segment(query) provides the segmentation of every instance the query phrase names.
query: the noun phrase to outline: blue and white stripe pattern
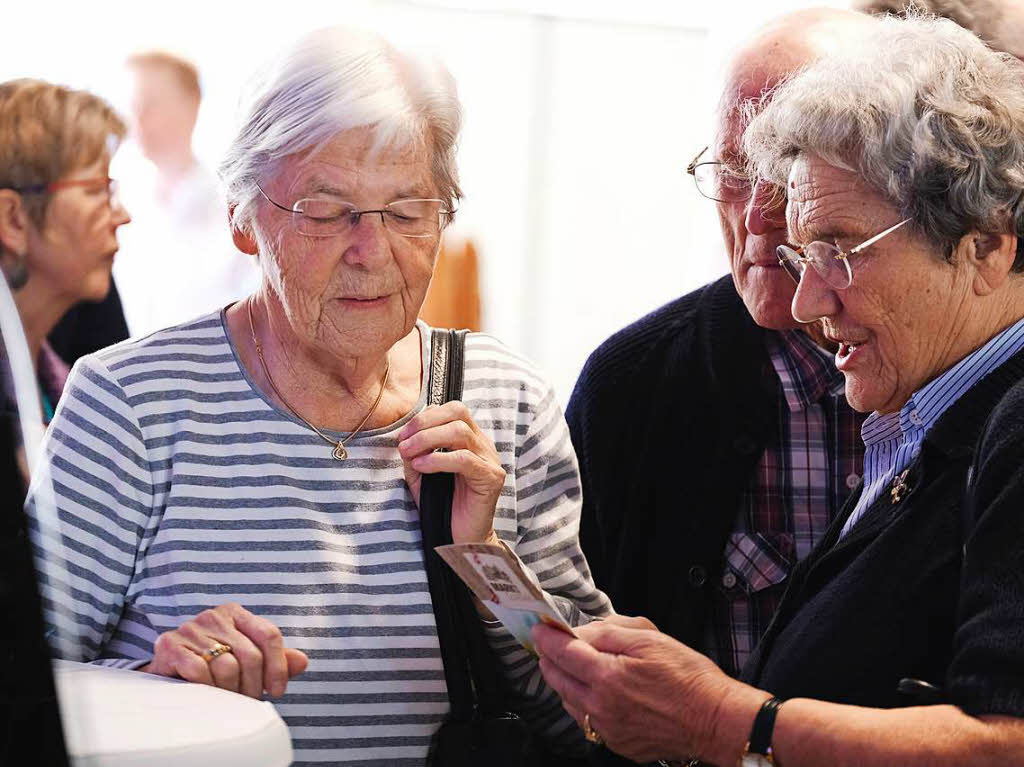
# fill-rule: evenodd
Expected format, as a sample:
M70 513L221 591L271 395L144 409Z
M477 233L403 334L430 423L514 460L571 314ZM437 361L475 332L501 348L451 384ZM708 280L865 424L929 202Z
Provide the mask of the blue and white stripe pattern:
M981 379L1024 347L1024 318L1001 332L913 394L898 412L887 414L872 413L865 421L861 431L865 446L863 491L855 508L844 525L841 536L845 536L877 498L886 490L897 475L907 468L919 451L925 435L947 409Z
M449 708L422 556L418 513L405 483L396 436L411 414L391 426L362 433L348 444L349 459L335 462L323 440L289 414L279 410L254 387L231 344L222 312L84 357L74 369L46 440L46 459L31 498L42 503L40 487L52 479L69 569L42 579L47 619L66 658L135 667L151 657L154 639L206 609L232 600L279 625L289 644L309 654L310 666L275 703L291 730L298 764L423 765L432 736ZM594 586L578 543L580 496L578 472L568 433L551 387L525 362L488 335L472 334L467 338L464 400L479 427L494 441L508 476L498 504L495 528L575 624L610 611L608 599ZM525 714L554 738L578 744L581 734L542 679L534 660L501 629L489 632L512 685L528 697ZM57 553L53 537L36 531L37 555ZM429 369L429 329L420 323L424 369ZM426 406L425 388L415 412Z

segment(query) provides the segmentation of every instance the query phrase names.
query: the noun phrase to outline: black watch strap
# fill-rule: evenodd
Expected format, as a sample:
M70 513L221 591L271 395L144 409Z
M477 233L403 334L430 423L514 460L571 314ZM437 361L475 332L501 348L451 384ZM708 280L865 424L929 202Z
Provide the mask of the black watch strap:
M776 697L772 697L764 702L756 716L750 733L747 751L752 754L770 755L772 738L777 712L783 701Z

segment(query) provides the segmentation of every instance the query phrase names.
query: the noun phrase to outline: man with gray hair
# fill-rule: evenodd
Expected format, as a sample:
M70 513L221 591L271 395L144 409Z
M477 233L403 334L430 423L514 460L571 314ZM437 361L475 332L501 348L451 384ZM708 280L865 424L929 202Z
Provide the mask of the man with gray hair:
M950 20L911 16L869 20L871 34L814 62L779 87L745 130L743 146L758 177L787 188L787 228L796 247L780 246L779 252L801 275L792 306L794 316L821 321L826 336L839 344L836 358L851 406L866 412L864 481L816 548L792 570L783 603L738 680L731 679L699 652L653 630L643 618L614 616L580 628L576 639L539 625L533 630L543 673L574 717L616 751L638 761L657 759L748 767L933 767L941 765L992 767L1024 764L1024 474L1019 470L1024 438L1024 63L993 51Z
M690 164L700 193L716 202L732 274L661 308L611 337L589 357L566 411L582 474L584 507L580 537L596 581L622 613L648 615L664 631L706 653L731 675L741 668L774 614L791 567L815 545L859 478L863 450L858 436L862 417L852 411L843 397L843 383L817 326L800 326L790 313L795 284L780 264L775 250L786 238L784 210L776 188L747 180L740 141L744 126L741 106L758 99L775 84L851 36L869 20L846 10L814 9L791 14L767 26L734 56L728 71L714 142Z

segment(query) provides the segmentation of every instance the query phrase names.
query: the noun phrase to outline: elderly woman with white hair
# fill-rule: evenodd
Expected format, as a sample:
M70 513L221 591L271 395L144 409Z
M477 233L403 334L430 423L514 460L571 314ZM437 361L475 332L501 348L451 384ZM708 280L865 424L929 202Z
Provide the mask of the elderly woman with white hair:
M314 32L266 69L243 109L243 124L222 167L236 245L259 261L264 281L255 295L204 317L88 356L75 368L49 434L45 461L70 555L66 578L45 583L48 614L65 657L133 668L258 696L269 693L290 727L298 763L423 764L449 704L421 544L418 504L423 475L447 471L455 476L451 531L455 543L501 541L523 560L573 624L610 611L608 600L593 585L577 540L580 493L575 459L553 389L531 366L488 335L470 334L465 343L463 401L427 407L431 329L418 319L444 228L452 219L460 192L454 158L461 114L451 77L441 66L397 51L371 34L338 28ZM584 741L541 676L536 662L498 625L484 631L522 710L551 741L571 747Z
M782 85L747 129L744 142L757 179L786 188L789 240L778 253L799 283L791 309L798 320L822 322L853 408L870 413L861 431L866 450L864 480L814 551L794 570L775 618L738 681L727 677L710 660L654 630L645 620L613 617L580 629L580 640L535 628L543 672L591 737L634 759L691 759L719 765L852 766L1024 765L1024 303L1024 64L987 47L951 22L915 17L875 20L870 42L832 53Z

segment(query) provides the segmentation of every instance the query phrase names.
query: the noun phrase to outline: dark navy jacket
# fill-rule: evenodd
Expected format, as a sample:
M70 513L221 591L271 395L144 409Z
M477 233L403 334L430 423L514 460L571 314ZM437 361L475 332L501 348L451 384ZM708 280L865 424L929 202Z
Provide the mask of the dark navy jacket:
M944 689L944 699L972 715L993 714L1024 716L1024 355L1022 351L985 377L948 409L925 437L920 454L911 465L907 483L910 489L897 499L884 492L842 540L838 536L860 493L854 493L818 547L795 568L777 615L741 676L747 681L782 698L803 697L874 707L908 706L918 702L896 691L900 678L918 678Z
M597 585L608 594L619 613L649 617L663 631L692 646L701 646L709 617L709 602L723 572L726 541L733 527L741 493L765 448L778 442L780 384L769 363L761 329L752 320L728 275L663 307L610 337L589 357L574 390L566 415L581 471L583 498L580 540Z

